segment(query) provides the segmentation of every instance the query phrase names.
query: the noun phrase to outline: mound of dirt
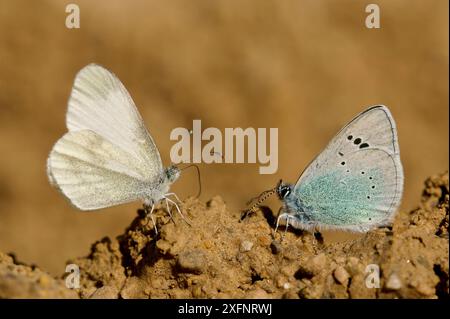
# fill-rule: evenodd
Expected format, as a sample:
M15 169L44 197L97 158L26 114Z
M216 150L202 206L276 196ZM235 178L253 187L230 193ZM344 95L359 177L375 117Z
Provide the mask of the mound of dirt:
M76 291L67 289L63 283L63 280L53 278L48 274L35 267L32 267L22 264L16 260L14 256L4 254L0 252L0 299L5 298L80 298Z
M374 230L355 240L336 243L324 243L320 235L299 231L288 231L281 241L281 232L273 236L274 215L267 207L241 222L239 212L229 212L221 197L215 197L205 204L195 199L187 199L183 205L184 214L190 220L191 226L176 215L173 222L161 207L155 214L159 232L156 236L153 226L140 211L126 231L115 239L105 238L93 244L89 255L68 261L79 266L81 288L76 290L81 298L444 298L449 296L449 272L448 209L449 195L448 172L427 179L419 207L411 212L399 212L392 227ZM29 273L41 272L30 268L22 275L10 276L16 266L6 257L0 259L0 297L46 297L50 296L71 297L74 292L66 289L61 282L60 290L51 289L52 294L48 295L40 292L50 290L34 277L28 280ZM24 282L13 290L8 282ZM58 281L49 279L52 285Z

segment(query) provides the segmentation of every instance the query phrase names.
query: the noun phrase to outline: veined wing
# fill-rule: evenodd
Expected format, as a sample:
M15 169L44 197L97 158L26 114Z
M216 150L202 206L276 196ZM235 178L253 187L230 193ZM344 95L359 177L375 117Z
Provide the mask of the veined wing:
M391 114L385 106L374 106L360 114L348 124L334 137L321 154L317 156L301 175L294 188L294 192L306 206L310 206L318 214L327 214L337 219L341 218L345 219L360 210L367 224L388 220L399 206L403 190L403 170L400 159L396 126ZM354 207L348 212L349 216L343 210L349 207ZM350 220L342 220L343 225ZM317 199L315 194L322 194Z
M161 158L153 139L148 132L137 109L127 90L115 75L99 65L91 64L81 70L76 77L69 101L66 122L69 131L90 130L96 133L125 152L129 153L136 161L135 169L144 180L152 181L159 176L163 169Z
M144 193L151 185L144 181L138 172L138 165L132 156L93 131L87 130L67 132L54 146L48 158L47 165L47 171L50 182L60 190L70 201L76 207L83 210L92 210L116 205L144 198Z

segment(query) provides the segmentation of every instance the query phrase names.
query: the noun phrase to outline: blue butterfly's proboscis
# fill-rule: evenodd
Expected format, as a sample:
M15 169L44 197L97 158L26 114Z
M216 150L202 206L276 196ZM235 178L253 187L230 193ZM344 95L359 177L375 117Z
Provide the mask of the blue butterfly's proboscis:
M377 227L386 226L390 224L400 203L403 190L403 170L400 158L396 125L388 108L384 106L374 106L359 114L334 137L327 146L310 164L301 175L295 185L286 184L281 181L273 191L283 201L283 205L278 216L277 225L279 224L312 231L324 229L344 230L358 232L364 232Z

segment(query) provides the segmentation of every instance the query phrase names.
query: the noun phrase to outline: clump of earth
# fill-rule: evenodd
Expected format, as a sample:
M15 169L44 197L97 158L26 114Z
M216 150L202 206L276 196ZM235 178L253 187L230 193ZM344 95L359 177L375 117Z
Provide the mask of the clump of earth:
M115 238L106 237L92 244L89 255L71 259L68 263L78 265L80 270L80 288L66 289L65 277L54 278L37 267L20 264L13 256L0 254L0 298L442 298L449 297L449 256L448 215L449 195L448 172L427 179L419 204L415 210L398 212L392 227L375 229L356 239L330 243L323 242L321 234L295 230L274 233L274 214L267 206L241 221L241 212L229 211L221 196L216 196L206 203L190 197L182 205L183 213L190 221L190 226L177 215L171 220L162 207L155 212L158 233L141 210L124 233Z

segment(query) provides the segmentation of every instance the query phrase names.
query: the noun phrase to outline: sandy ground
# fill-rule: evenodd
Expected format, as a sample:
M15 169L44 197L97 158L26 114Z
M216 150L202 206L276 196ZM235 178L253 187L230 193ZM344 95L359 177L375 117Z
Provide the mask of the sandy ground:
M183 212L191 221L191 227L178 216L172 221L161 208L156 214L159 235L155 235L154 229L141 210L124 233L115 238L106 237L94 243L88 256L73 259L67 262L80 266L81 288L74 290L66 289L61 279L54 279L39 269L16 264L9 256L0 254L0 297L121 298L449 298L449 194L448 173L427 179L418 208L408 212L402 211L397 215L392 227L373 230L357 239L331 244L324 243L319 233L313 234L301 231L289 232L281 239L282 232L273 234L274 213L266 207L241 222L240 213L228 209L221 197L217 196L206 203L190 198L183 205ZM369 279L368 265L377 265L380 271L379 288L368 288L366 282L377 283Z

